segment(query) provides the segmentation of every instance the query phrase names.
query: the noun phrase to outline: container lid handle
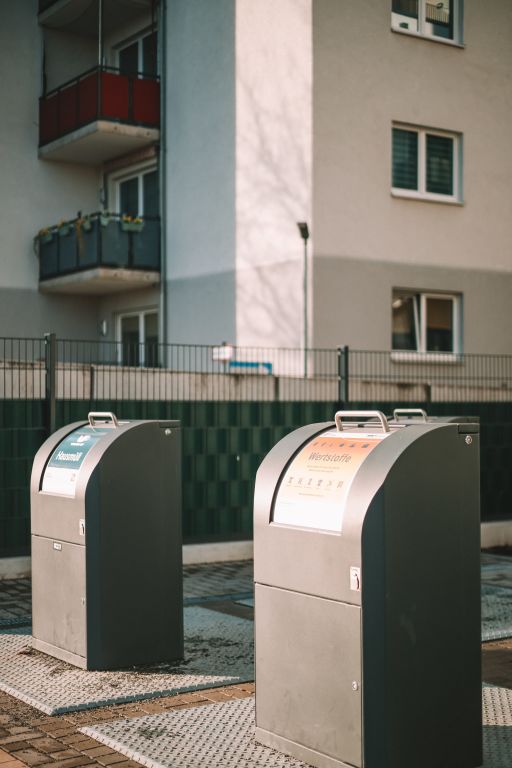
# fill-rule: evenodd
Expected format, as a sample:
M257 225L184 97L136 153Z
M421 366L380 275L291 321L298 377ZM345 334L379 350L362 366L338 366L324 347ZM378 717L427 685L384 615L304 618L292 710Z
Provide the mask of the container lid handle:
M390 430L387 419L381 411L375 410L352 411L348 410L346 411L338 411L335 416L336 427L338 431L343 431L343 418L354 418L375 419L379 420L380 424L382 427L383 432L389 432Z
M104 422L110 421L114 427L118 427L119 423L116 415L112 412L89 412L88 417L89 425L93 428L96 424L96 420Z
M393 419L398 422L400 420L400 416L413 417L415 416L421 418L422 421L426 423L427 421L427 415L426 411L420 408L412 408L408 409L403 407L402 409L394 409L393 414Z

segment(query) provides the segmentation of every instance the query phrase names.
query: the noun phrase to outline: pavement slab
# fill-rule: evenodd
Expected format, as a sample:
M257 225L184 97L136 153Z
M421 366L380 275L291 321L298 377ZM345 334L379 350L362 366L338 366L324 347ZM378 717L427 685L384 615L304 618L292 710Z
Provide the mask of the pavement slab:
M51 715L89 708L107 706L114 703L134 701L253 680L253 624L249 620L198 607L187 607L184 612L185 638L185 661L153 665L124 670L103 672L81 670L67 663L32 649L30 629L6 630L0 634L0 690L16 697L47 714Z
M304 763L258 744L254 739L254 698L246 698L238 700L200 706L194 708L128 720L122 720L103 725L81 728L82 732L148 768L257 768L303 768Z
M511 637L512 635L512 592L509 588L497 586L494 584L482 583L481 588L482 602L481 600L482 612L481 616L482 638L483 642Z

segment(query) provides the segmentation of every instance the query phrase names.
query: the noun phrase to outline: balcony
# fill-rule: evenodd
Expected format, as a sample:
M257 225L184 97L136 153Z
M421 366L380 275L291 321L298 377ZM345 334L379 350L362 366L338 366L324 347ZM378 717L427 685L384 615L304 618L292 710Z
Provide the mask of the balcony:
M111 67L102 66L93 68L53 90L39 100L39 156L46 159L98 165L106 161L152 144L159 139L160 109L160 86L158 78L145 76L140 73L129 75Z
M98 32L99 0L39 0L38 6L39 24L45 27L62 30L81 36L95 37ZM118 29L121 20L124 25L139 25L144 15L150 13L154 0L102 0L102 26L104 35L110 35Z
M39 257L39 289L43 292L53 293L101 295L149 287L159 283L160 279L160 219L153 217L131 220L116 214L95 213L88 216L63 223L40 232L37 237Z

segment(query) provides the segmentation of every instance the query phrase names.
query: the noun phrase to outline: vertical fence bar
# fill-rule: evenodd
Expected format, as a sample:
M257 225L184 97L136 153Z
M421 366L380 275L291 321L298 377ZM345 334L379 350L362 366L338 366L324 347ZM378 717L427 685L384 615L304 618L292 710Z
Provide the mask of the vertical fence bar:
M347 408L349 404L349 347L346 345L337 349L338 355L338 400Z
M55 333L48 333L44 335L45 345L45 424L48 434L52 434L56 428L56 361L57 343Z

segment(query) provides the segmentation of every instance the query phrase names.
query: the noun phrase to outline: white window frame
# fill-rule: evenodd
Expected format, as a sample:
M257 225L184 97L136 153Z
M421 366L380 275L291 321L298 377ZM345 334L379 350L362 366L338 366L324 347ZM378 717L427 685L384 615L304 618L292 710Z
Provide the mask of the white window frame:
M158 37L158 30L152 30L151 28L147 28L142 31L123 41L115 45L114 51L115 53L115 67L120 68L120 55L121 51L137 42L137 74L143 73L143 46L142 41L149 36L155 31ZM157 52L156 71L159 72L158 49L157 47Z
M462 204L462 134L455 132L403 123L392 122L391 140L393 143L393 129L411 131L416 133L418 137L418 189L414 190L391 186L392 196L454 204ZM428 192L426 188L427 181L426 177L427 173L427 135L439 136L453 140L453 166L452 173L453 195ZM393 155L391 161L393 166Z
M144 205L143 182L143 176L159 169L155 161L125 168L121 171L110 174L108 179L109 201L113 201L113 205L109 203L109 209L116 213L121 214L120 205L120 184L134 178L138 178L138 191L139 209L137 213L138 216L145 216Z
M396 291L413 297L414 327L417 350L392 350L392 359L396 361L410 362L414 361L421 362L458 362L462 353L462 294L448 293L410 289L393 288L392 295ZM452 321L453 349L448 352L427 351L427 299L452 300ZM419 307L417 300L419 296Z
M429 31L429 26L430 22L427 22L427 0L418 0L418 30L412 30L398 26L393 23L393 10L391 13L391 27L392 31L407 35L419 37L444 44L454 45L458 47L464 47L463 42L463 0L454 0L453 9L453 38L446 38L436 35Z
M146 309L122 312L116 316L116 337L117 359L118 364L124 365L123 360L122 319L132 317L137 317L139 321L138 324L138 341L140 353L140 358L138 367L145 367L146 362L145 357L145 317L150 314L155 314L157 318L157 328L159 328L159 314L157 306Z

